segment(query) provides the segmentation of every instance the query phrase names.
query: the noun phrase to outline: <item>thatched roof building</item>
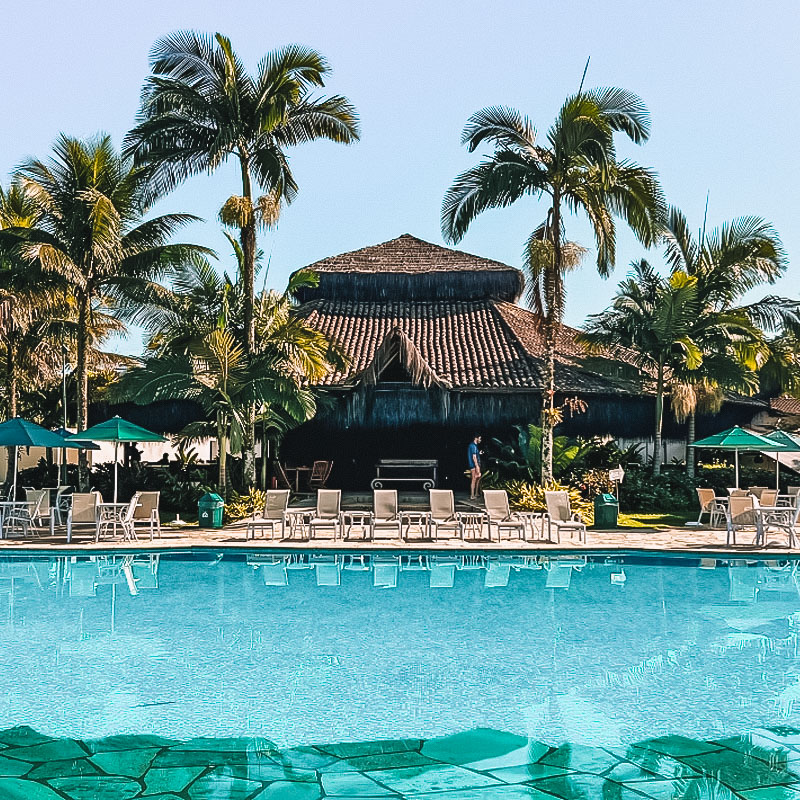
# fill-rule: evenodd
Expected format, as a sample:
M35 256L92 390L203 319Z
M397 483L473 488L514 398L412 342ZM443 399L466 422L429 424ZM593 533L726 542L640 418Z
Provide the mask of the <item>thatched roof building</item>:
M322 383L333 401L316 419L288 436L283 455L296 462L315 457L334 458L337 483L365 487L378 458L438 458L445 480L457 486L466 465L465 449L474 429L501 435L514 425L538 420L544 383L544 343L536 314L517 304L525 285L521 271L502 263L432 244L406 234L384 243L325 259L309 266L319 275L319 287L302 291L302 315L335 342L347 359L346 368L328 375ZM637 369L630 354L620 350L602 357L589 357L575 339L577 331L564 325L559 332L556 365L557 386L562 397L580 396L588 405L586 412L565 421L564 428L573 433L648 437L653 416L649 376Z

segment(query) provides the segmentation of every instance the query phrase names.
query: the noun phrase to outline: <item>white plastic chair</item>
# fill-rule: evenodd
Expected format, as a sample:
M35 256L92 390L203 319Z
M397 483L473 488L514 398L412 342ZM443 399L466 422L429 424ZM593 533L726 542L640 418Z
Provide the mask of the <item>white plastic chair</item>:
M578 513L572 511L568 491L544 491L548 517L548 528L555 525L557 540L560 544L560 534L562 529L568 531L572 537L577 532L579 542L586 540L586 524Z

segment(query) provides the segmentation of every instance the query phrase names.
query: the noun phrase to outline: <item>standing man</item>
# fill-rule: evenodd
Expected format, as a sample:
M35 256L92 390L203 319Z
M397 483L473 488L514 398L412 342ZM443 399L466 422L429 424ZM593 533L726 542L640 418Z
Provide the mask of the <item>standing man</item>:
M477 499L481 477L480 454L479 445L481 442L481 435L476 433L468 447L468 465L471 476L471 488L470 499Z

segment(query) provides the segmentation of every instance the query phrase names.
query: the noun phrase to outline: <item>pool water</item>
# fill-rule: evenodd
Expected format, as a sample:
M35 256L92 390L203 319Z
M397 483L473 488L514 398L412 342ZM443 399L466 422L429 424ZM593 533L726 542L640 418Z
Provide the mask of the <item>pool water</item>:
M291 555L24 557L0 560L0 656L5 682L0 697L0 798L197 798L440 797L452 800L491 798L800 798L800 659L797 646L800 613L799 562L661 558L558 557L313 554Z

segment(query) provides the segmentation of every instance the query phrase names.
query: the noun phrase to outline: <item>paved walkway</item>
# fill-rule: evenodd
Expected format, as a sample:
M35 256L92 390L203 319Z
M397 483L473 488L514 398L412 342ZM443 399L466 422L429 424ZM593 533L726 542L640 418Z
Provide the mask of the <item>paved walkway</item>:
M0 540L0 554L12 550L77 550L84 551L118 549L125 550L219 549L223 548L260 549L341 549L370 551L377 550L419 550L456 551L463 550L532 552L554 550L589 551L607 550L712 553L728 552L753 554L762 552L772 555L790 552L800 553L800 549L789 551L785 535L770 534L764 547L753 546L754 532L739 532L737 546L726 547L726 531L697 527L654 529L639 528L605 531L589 530L585 544L564 536L560 544L539 540L523 542L517 539L504 539L500 542L481 540L442 539L435 541L425 539L365 541L357 537L349 539L316 538L312 540L259 538L246 540L244 526L228 526L220 530L198 529L195 525L177 528L164 527L162 537L151 542L148 535L141 535L137 541L103 541L95 543L92 536L82 532L74 534L72 544L67 544L65 530L57 530L55 536L44 535Z

